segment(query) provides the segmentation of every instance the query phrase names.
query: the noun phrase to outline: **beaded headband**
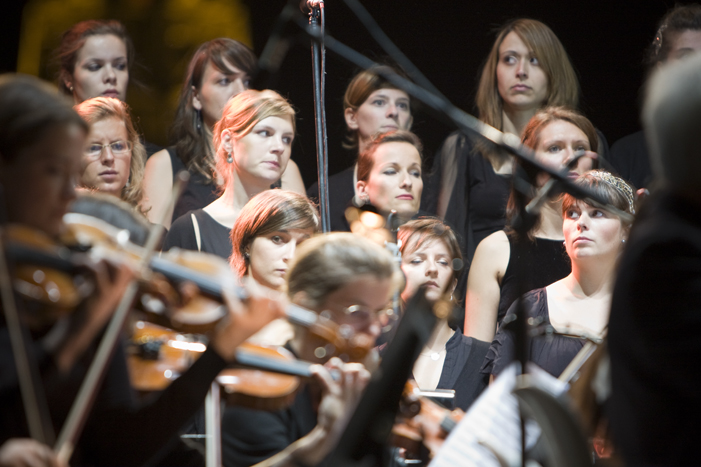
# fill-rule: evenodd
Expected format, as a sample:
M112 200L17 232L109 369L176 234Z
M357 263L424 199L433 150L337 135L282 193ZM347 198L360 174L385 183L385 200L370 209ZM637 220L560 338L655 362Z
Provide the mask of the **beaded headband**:
M634 201L634 195L632 187L622 179L613 175L607 171L601 170L591 170L588 174L612 187L617 191L624 196L628 203L631 214L635 214Z

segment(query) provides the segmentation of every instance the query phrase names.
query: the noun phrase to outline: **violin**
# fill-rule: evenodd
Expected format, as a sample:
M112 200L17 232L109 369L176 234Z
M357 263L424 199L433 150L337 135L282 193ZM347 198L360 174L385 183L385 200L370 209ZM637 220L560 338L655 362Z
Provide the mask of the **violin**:
M187 333L205 334L212 330L228 313L223 296L228 292L244 301L248 298L245 289L237 285L237 279L226 261L215 255L194 251L173 249L151 259L148 271L142 273L142 293L137 305L160 325ZM309 329L310 334L322 342L317 353L320 358L338 356L347 361L362 361L374 345L374 341L354 332L351 327L338 325L323 313L319 314L296 305L289 305L286 310L288 320L292 323ZM136 261L140 256L139 247L128 242L128 232L116 228L99 219L81 214L69 213L64 216L64 223L70 227L75 238L97 257L118 261ZM197 292L183 297L183 286L187 284L195 284Z
M41 306L28 306L25 315L31 328L52 323L69 314L93 292L94 284L88 268L79 262L74 261L73 254L69 248L40 231L24 225L8 225L4 230L3 242L9 261L13 266L12 283L14 290L22 296L28 304L35 303Z
M400 403L399 416L400 422L396 423L392 430L392 445L406 449L406 455L412 458L431 458L438 451L449 434L465 414L461 409L449 410L423 395L428 393L419 389L415 381L409 380L406 384Z
M310 369L311 363L299 361L286 349L244 343L237 349L235 361L215 379L221 387L224 398L229 405L239 405L260 410L274 411L282 409L290 405L302 383L302 379L309 379L312 374ZM186 371L206 348L204 344L168 329L143 321L139 321L135 324L129 347L128 366L132 386L141 393L164 390L168 385Z

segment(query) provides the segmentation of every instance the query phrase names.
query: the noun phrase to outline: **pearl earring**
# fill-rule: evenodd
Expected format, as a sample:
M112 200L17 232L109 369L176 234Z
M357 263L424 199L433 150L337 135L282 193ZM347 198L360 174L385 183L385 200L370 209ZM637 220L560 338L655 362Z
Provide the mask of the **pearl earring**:
M227 160L226 158L227 163L231 163L233 162L233 158L231 152L229 152L227 156Z
M623 240L622 238L622 243L625 243L626 241L625 237Z

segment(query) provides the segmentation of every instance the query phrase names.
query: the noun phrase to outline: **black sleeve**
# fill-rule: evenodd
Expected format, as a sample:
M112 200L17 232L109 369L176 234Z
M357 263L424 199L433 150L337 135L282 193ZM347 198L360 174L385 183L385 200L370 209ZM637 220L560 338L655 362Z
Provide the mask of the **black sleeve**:
M163 251L167 251L174 247L190 250L198 250L194 227L191 217L192 212L189 212L174 221L163 242Z
M479 396L488 385L490 376L479 371L490 347L490 343L472 338L466 338L471 340L470 353L456 381L455 390L454 408L459 408L466 411Z
M119 347L104 382L99 401L85 427L83 444L85 452L96 465L141 465L154 458L165 446L177 441L177 433L201 406L213 380L227 364L210 346L188 371L170 385L165 391L141 404L134 404L123 349Z
M515 336L508 324L501 326L490 346L485 357L481 370L482 373L497 376L515 359ZM544 289L537 289L524 295L522 299L524 308L528 316L532 316L539 300L539 297ZM516 313L516 308L519 301L515 301L509 308L503 322L509 322L509 318Z

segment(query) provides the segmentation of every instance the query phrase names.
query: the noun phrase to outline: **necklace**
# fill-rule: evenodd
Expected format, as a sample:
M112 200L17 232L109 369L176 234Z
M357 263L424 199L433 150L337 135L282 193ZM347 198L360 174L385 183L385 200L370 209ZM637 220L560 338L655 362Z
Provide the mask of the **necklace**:
M433 361L438 361L441 357L443 355L446 353L446 349L444 347L441 351L437 352L433 351L425 352L421 352L421 355L426 356L427 356Z

